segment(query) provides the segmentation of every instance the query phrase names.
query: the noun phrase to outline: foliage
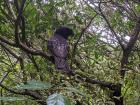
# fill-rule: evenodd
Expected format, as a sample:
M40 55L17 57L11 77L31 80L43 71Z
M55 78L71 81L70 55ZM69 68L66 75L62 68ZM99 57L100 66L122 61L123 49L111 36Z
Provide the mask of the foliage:
M1 105L9 104L10 105L36 105L40 104L45 105L73 105L79 103L83 105L114 105L113 94L114 90L102 84L109 83L118 86L115 84L121 84L121 95L115 98L123 97L124 105L138 105L140 101L139 97L140 93L139 89L140 85L139 78L140 80L140 63L139 65L140 58L139 49L140 51L139 27L135 27L140 24L139 20L140 12L139 0L26 0L21 14L23 18L19 19L20 23L16 26L16 22L18 18L19 12L17 5L21 8L23 0L0 0L0 71L0 95ZM47 46L47 41L53 34L57 28L63 25L72 28L75 34L74 37L69 39L69 44L70 48L69 52L68 61L71 68L76 72L76 76L69 76L56 70L54 64L44 55L48 53ZM27 49L18 43L16 37L18 33L21 42ZM125 69L125 74L123 77L121 74L122 69ZM37 51L31 54L30 50ZM124 57L126 61L122 62ZM46 53L43 55L42 57L42 52ZM8 40L8 42L2 39ZM18 97L22 95L23 97Z

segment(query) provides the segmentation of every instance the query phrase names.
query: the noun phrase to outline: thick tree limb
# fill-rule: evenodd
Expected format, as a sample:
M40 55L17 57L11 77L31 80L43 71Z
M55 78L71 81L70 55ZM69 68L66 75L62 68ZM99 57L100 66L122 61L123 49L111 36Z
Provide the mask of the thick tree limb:
M126 70L125 71L126 67L124 67L128 64L128 60L129 56L132 51L135 44L138 38L140 31L140 18L138 18L134 28L130 36L130 39L126 47L123 51L123 55L121 61L121 68L120 73L122 77L123 78L124 78Z
M0 36L0 40L1 41L0 44L2 44L4 46L3 43L8 44L9 45L17 48L20 48L22 50L28 53L33 55L38 55L43 57L49 60L54 63L54 60L52 56L48 54L47 52L43 52L42 50L37 50L37 49L30 48L22 43L20 42L20 44L18 46L14 42L12 42L5 38L2 37ZM3 43L2 43L3 42ZM12 53L12 52L11 53Z
M15 41L18 46L20 42L20 37L19 37L19 27L21 22L23 26L22 28L25 29L25 25L23 21L24 18L22 18L23 16L22 17L23 9L24 9L24 5L25 5L26 0L22 0L22 2L21 2L21 7L20 8L18 8L18 4L17 1L15 0L15 4L17 8L18 14L16 21L15 21ZM22 30L22 33L23 33L23 30ZM22 21L21 20L22 20ZM24 25L23 24L24 24Z

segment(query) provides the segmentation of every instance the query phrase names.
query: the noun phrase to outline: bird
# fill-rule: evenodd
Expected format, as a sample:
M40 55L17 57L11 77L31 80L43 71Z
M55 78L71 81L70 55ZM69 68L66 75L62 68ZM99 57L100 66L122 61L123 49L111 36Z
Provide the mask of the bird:
M65 73L72 75L74 75L73 70L71 70L67 61L68 51L69 46L67 41L70 36L74 36L74 33L72 29L64 26L63 26L61 27L60 27L57 29L56 30L51 38L49 38L47 46L48 46L48 49L52 56L53 56L55 64L56 69Z

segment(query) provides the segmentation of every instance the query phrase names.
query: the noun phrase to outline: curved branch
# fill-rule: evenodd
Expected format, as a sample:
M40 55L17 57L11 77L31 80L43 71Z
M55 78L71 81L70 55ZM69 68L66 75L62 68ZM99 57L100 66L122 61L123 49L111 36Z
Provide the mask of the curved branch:
M126 70L124 69L126 68L125 65L127 65L129 56L132 51L135 44L138 38L140 31L140 18L138 18L134 28L131 34L130 35L130 39L124 51L123 52L123 56L121 60L121 68L120 73L122 77L123 78L124 78Z
M76 49L79 42L81 38L87 29L88 29L94 19L97 16L97 13L94 15L94 17L92 17L88 24L86 25L86 27L83 29L82 30L78 39L77 39L77 41L74 43L73 51L72 51L72 57L74 58L75 55ZM70 66L72 66L72 62L71 62ZM73 61L73 60L72 61Z
M95 16L91 18L91 19L85 28L83 29L82 30L79 37L75 43L74 45L74 49L73 49L75 53L75 50L81 38L85 32L89 27L91 24L93 20L97 15L96 13Z
M107 18L102 11L101 7L101 3L99 3L99 7L100 15L103 17L107 24L109 28L113 34L116 38L122 49L124 50L125 48L122 42L119 37L114 30L109 22Z

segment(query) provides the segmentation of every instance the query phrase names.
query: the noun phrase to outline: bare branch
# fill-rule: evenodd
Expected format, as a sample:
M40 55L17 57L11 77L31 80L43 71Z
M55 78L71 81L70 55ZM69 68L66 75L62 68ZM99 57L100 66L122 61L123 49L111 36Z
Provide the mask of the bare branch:
M106 22L109 28L113 34L116 38L120 45L123 50L125 49L123 44L122 43L122 42L119 37L114 30L109 22L107 18L102 11L101 6L101 4L99 4L99 8L100 14L104 19Z
M18 15L16 20L15 23L15 41L18 46L20 42L19 33L19 28L21 21L22 18L23 20L22 15L23 11L26 0L22 0L21 7L19 8L18 5L17 1L15 0L15 3L17 4L15 4L17 8L18 9L20 10L16 10L18 11ZM23 23L23 22L22 21L22 23ZM25 25L24 24L24 26L25 26ZM23 28L24 28L24 27L23 26Z
M77 46L81 38L84 34L85 32L89 27L94 19L97 15L96 13L95 16L91 18L91 19L84 29L82 29L82 30L79 37L75 43L74 44L72 55L73 57L74 58ZM71 65L72 67L72 63L71 61ZM72 59L72 61L73 61L73 60Z
M20 59L20 56L17 56L12 50L7 47L6 47L5 43L1 42L0 41L0 45L5 49L13 56L17 59Z
M90 0L86 0L92 4L97 3L107 3L112 1L113 0L103 1L98 1Z
M119 8L118 9L123 13L124 11L128 14L127 17L132 20L136 20L137 16L135 12L134 12L132 8L127 7L125 3L125 6L122 5L118 3L118 1L115 2L113 1L110 2L115 6Z
M16 44L15 43L8 40L9 39L3 38L1 35L0 37L0 41L5 43L11 46L16 47Z
M95 16L91 18L91 19L85 28L83 29L82 30L78 39L77 40L74 45L74 53L75 51L75 50L81 38L85 32L89 27L91 24L93 20L97 15L96 13Z

